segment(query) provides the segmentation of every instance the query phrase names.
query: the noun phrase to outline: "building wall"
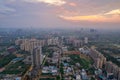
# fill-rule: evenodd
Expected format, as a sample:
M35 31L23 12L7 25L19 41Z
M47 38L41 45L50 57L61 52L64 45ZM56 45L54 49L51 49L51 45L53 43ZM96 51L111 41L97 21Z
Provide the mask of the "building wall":
M36 67L40 67L40 66L42 63L42 59L40 58L44 57L42 55L42 50L40 45L39 47L36 47L33 51L33 55L32 53L33 59L33 66Z
M107 63L106 61L105 68L108 74L109 73L113 73L114 77L117 78L119 79L117 80L120 80L120 76L119 78L120 74L120 68L116 65L110 61L108 61Z

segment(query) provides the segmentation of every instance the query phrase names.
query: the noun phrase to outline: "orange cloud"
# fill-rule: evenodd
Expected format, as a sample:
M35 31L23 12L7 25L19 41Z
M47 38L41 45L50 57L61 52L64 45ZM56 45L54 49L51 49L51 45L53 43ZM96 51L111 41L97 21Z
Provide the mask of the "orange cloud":
M59 17L65 20L73 21L77 22L76 21L78 22L80 21L84 21L97 22L120 22L120 15L115 15L118 14L119 14L119 10L112 10L112 11L102 14L93 15L79 16L80 15L76 16L66 16L60 15ZM69 14L68 13L68 15L69 15Z
M72 2L68 4L71 6L76 7L77 5L78 4Z
M104 14L109 15L120 15L120 9L116 9L111 11L110 11Z

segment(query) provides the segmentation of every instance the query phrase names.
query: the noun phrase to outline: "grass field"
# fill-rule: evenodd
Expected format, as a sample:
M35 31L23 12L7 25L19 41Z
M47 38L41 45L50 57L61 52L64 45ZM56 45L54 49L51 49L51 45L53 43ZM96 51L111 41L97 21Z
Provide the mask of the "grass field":
M16 58L17 57L12 54L9 55L5 56L0 56L0 68L3 67L9 63L12 59Z
M26 65L24 62L20 61L19 62L13 63L12 63L6 67L6 69L1 73L4 74L19 74L23 75L30 66L31 65Z
M87 58L80 57L79 55L70 55L70 58L73 60L69 63L75 64L76 63L80 63L81 67L81 68L88 69L92 63L92 61Z

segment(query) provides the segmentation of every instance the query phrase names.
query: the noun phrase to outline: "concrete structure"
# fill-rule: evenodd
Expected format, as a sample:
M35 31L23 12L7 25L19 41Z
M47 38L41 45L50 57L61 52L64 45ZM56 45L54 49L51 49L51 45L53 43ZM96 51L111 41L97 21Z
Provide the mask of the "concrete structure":
M47 40L47 44L50 45L59 45L59 38L57 37L53 38L51 38Z
M42 63L43 60L42 49L40 45L39 47L37 47L33 50L32 59L32 64L34 67L38 67L39 68Z
M15 42L16 45L20 45L21 44L23 39L17 39Z
M86 54L86 55L90 53L90 50L85 47L81 48L79 48L79 50L82 54Z
M27 56L23 61L27 64L32 64L32 62L31 55L29 56Z
M108 61L107 63L106 61L105 68L108 74L111 73L113 74L116 79L120 80L120 68L116 65L110 61Z
M62 51L65 52L69 51L68 50L67 45L66 47L62 47Z
M106 62L106 58L103 56L104 55L94 49L91 49L90 51L90 55L89 53L90 57L94 60L94 66L97 68L102 68L102 67Z
M81 75L82 80L88 80L88 77L86 71L83 69L82 68Z
M73 46L76 47L81 47L82 45L82 41L80 40L73 40Z
M82 80L80 75L76 75L76 80Z
M25 50L26 51L31 52L31 50L32 50L37 46L44 46L45 44L45 40L41 40L33 39L19 39L15 41L16 45L20 45L21 50Z
M88 37L85 37L84 39L84 43L87 44L88 42Z
M118 76L118 80L120 80L120 67L119 69Z

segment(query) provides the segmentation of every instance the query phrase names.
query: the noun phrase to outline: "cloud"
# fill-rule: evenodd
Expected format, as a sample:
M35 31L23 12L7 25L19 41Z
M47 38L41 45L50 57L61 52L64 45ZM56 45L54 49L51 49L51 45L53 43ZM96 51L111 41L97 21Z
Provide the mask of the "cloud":
M69 5L75 7L77 6L77 4L72 2L70 2Z
M111 11L110 11L104 14L107 15L120 15L120 9L116 9Z
M102 21L100 20L104 18L103 17L99 15L90 15L86 16L59 16L62 18L66 20L77 21Z
M15 12L16 10L13 8L8 7L4 5L0 5L0 13L3 14L7 14Z
M116 9L116 10L113 10L105 13L96 14L96 15L85 15L85 16L80 16L80 15L77 15L77 16L64 16L64 15L60 15L59 17L65 20L69 20L70 21L80 22L80 21L89 21L89 22L120 22L120 15L118 15L118 14L120 14L120 10ZM69 14L68 14L69 15ZM117 15L116 15L117 14Z
M51 5L60 6L66 3L64 0L24 0L24 1L33 3L37 3L41 2L46 3Z

